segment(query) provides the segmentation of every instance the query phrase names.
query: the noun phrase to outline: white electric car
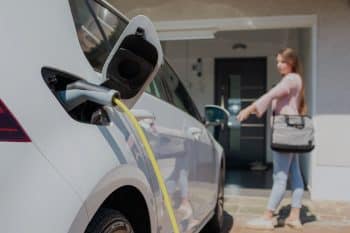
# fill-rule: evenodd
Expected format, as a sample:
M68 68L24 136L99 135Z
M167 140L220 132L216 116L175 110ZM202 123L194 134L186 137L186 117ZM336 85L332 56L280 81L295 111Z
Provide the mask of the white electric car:
M130 21L104 0L33 0L29 1L3 1L0 8L0 67L0 232L9 233L29 232L34 233L110 233L125 232L148 233L170 233L172 229L155 174L141 142L128 118L118 108L100 100L97 92L90 92L84 85L90 83L112 91L114 96L119 96L137 118L144 130L155 154L173 204L180 232L199 232L205 225L214 233L221 231L223 220L223 189L225 161L222 148L212 137L205 125L224 124L227 119L227 112L216 106L207 106L205 124L187 92L170 66L164 61L160 43L152 23L144 16L137 16ZM78 97L69 102L66 98L68 92Z

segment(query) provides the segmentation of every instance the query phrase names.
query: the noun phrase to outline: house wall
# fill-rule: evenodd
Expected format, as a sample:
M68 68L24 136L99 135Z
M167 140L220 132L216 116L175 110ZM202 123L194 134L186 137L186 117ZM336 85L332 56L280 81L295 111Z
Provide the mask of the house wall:
M305 91L307 107L309 109L309 113L313 111L311 111L314 107L313 94L312 83L313 85L312 72L312 29L299 29L298 37L299 47L299 54L301 62L302 68L302 75L304 79ZM300 163L303 175L306 182L309 187L312 187L312 181L311 176L312 172L311 153L307 153L300 157Z

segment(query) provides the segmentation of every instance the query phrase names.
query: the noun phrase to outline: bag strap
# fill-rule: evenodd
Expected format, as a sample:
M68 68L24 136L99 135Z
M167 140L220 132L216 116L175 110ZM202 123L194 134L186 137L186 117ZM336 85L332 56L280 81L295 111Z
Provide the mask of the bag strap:
M305 126L305 120L303 116L300 116L301 122L302 123L291 123L290 120L290 116L287 115L285 121L286 119L286 124L289 126L294 127L300 129L304 128Z

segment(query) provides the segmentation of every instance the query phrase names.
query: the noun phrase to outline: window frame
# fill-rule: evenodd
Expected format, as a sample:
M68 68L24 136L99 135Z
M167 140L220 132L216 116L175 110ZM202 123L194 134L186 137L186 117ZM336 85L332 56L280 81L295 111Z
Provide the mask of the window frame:
M162 65L169 67L169 69L174 75L174 79L175 77L184 90L187 96L189 101L192 106L194 112L193 113L194 115L191 114L185 106L186 110L187 111L185 111L177 106L176 107L175 102L172 96L177 94L172 92L166 80L162 80L164 85L166 89L166 91L171 101L171 104L178 109L186 113L195 119L203 123L203 118L199 112L197 107L188 91L181 80L178 75L173 68L168 62L165 58L164 60L164 64Z
M114 43L110 43L114 41L106 37L106 30L102 26L101 22L97 19L96 10L93 6L97 5L107 11L108 11L111 16L115 17L115 20L122 26L113 27L114 31L117 32L119 27L121 27L121 31L122 33L130 22L130 20L106 1L104 0L82 0L82 4L85 4L86 12L76 7L78 6L74 4L74 0L69 0L69 2L72 18L75 25L75 29L79 42L81 48L86 58L91 66L96 72L100 73L102 72L102 68L106 61L108 56L112 50L115 44L120 38L121 32L115 39ZM79 19L81 12L85 13L91 19L97 30L96 33L100 37L101 43L98 47L104 48L105 51L97 51L96 57L92 56L85 51L82 43L79 38L79 30L77 26L77 18Z
M164 92L164 98L166 99L164 99L161 97L154 95L151 93L145 91L145 93L146 93L154 97L171 104L173 102L171 102L172 100L169 94L168 90L164 84L164 80L160 78L159 80L160 88L162 88ZM152 81L149 85L151 85L151 83L155 82L155 86L156 84L158 89L158 86L155 80L156 80L157 76L157 75L159 72L158 70L158 72Z
M126 25L128 25L130 20L124 15L112 6L107 2L103 0L92 0L94 1L102 6L106 8L115 15L126 23Z

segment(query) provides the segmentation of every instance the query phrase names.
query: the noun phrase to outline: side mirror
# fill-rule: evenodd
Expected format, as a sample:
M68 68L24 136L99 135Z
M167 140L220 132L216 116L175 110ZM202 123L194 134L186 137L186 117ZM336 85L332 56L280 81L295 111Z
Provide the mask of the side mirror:
M163 54L160 42L156 31L150 19L145 16L140 15L133 18L123 32L108 57L102 71L102 75L104 79L103 86L119 91L121 98L126 105L130 108L132 107L155 76L163 62Z
M214 126L223 125L227 124L229 117L229 112L225 109L219 106L215 105L206 105L205 108L205 121L206 126Z

